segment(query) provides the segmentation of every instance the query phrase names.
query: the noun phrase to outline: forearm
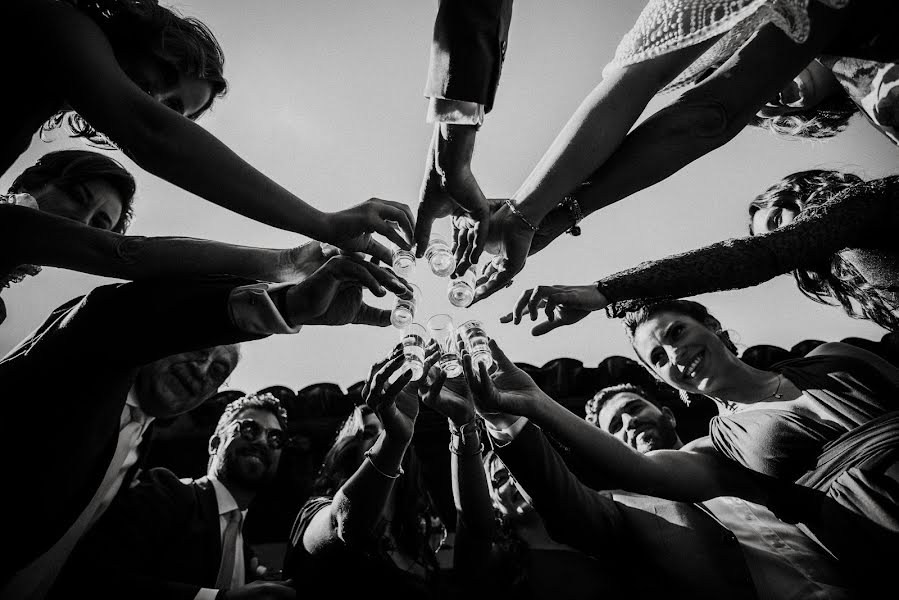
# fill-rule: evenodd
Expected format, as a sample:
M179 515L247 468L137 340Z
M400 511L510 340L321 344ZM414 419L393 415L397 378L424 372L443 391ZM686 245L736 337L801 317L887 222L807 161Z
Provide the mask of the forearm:
M338 536L345 544L361 544L367 540L384 513L395 479L387 476L398 473L409 442L392 438L385 431L372 447L370 458L365 458L357 470L335 495L332 507L332 514Z
M144 169L204 199L252 219L278 228L303 234L316 239L321 237L325 229L325 214L303 201L247 163L214 136L191 121L172 114L161 120L158 127L147 131L138 139L132 134L123 144L131 157Z
M483 446L477 429L473 429L459 441L451 439L451 470L453 495L458 517L463 522L468 532L488 541L493 539L495 521L484 469L481 450Z

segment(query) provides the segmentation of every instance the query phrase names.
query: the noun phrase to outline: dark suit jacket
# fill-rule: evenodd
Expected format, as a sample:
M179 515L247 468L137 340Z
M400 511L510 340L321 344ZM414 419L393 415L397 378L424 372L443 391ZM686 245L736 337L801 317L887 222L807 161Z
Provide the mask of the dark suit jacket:
M529 422L512 442L498 450L502 460L532 498L551 538L609 563L612 569L635 567L640 576L666 592L667 597L712 598L755 598L756 593L739 544L734 535L698 505L676 502L649 496L597 491L587 487L572 475L565 463L550 445L539 428Z
M233 287L247 282L205 283L148 281L103 286L60 307L27 339L0 361L0 390L6 407L16 406L22 413L0 438L0 454L8 458L5 479L9 490L2 495L1 514L14 515L18 526L4 530L5 542L15 550L3 565L0 580L29 563L59 539L90 501L103 477L116 448L121 413L139 367L172 354L256 338L236 328L230 319L228 297Z
M120 493L104 515L79 543L58 580L51 596L61 598L110 598L192 600L201 587L215 588L222 550L218 504L213 484L206 477L185 483L166 468L154 468L142 474L140 483ZM251 580L250 562L253 553L244 537L244 555L247 580Z
M507 45L508 34L512 10L512 0L440 0L432 40L428 78L425 88L425 96L466 101L484 104L486 113L492 109Z

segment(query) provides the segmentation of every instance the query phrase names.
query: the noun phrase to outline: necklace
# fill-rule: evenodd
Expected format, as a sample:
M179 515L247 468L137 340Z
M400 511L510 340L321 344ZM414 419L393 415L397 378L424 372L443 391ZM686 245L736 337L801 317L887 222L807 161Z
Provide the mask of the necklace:
M783 372L778 375L778 381L776 390L771 394L761 399L761 402L770 398L780 399L784 396L780 391L783 381Z

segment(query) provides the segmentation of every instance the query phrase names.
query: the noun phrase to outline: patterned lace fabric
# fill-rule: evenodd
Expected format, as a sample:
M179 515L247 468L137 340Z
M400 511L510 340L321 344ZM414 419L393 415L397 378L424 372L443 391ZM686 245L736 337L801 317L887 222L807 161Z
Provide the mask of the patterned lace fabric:
M15 283L19 283L27 277L37 275L41 270L41 266L25 264L27 265L20 265L7 274L0 274L0 290L6 288ZM39 210L36 200L30 194L10 194L4 195L0 194L0 204L8 204L28 207Z
M836 9L845 7L850 0L649 0L633 28L621 40L613 60L603 70L603 76L616 69L637 63L699 43L722 35L709 49L661 91L669 92L692 84L710 69L722 64L765 24L772 23L797 43L804 43L809 33L808 2L819 2Z
M895 235L899 227L899 175L853 185L821 206L804 211L790 224L764 235L732 239L658 260L646 262L598 281L609 304L605 311L609 317L621 317L650 301L672 298L683 298L710 292L751 287L797 268L818 264L839 251L844 257L857 256L856 260L849 259L870 284L894 294L899 288L899 238ZM852 249L867 249L863 253Z

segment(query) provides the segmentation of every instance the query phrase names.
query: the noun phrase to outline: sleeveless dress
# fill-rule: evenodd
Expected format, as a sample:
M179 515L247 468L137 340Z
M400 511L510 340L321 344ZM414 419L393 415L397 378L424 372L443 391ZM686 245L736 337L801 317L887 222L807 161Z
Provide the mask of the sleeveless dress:
M715 43L660 92L679 90L693 84L719 67L747 42L764 25L773 24L797 44L805 42L810 32L809 3L816 2L833 9L845 9L850 0L650 0L630 32L623 37L612 61L603 69L603 74L721 36ZM899 14L895 0L877 0L867 5L865 14L852 21L852 27L831 44L818 60L833 73L848 95L871 122L895 144L899 144L899 38L894 30Z
M782 362L774 367L816 403L826 416L826 421L780 409L751 410L713 418L710 424L710 436L716 448L725 456L750 469L821 491L842 506L892 532L899 532L899 483L886 472L899 461L899 387L863 359L841 356L814 356Z

